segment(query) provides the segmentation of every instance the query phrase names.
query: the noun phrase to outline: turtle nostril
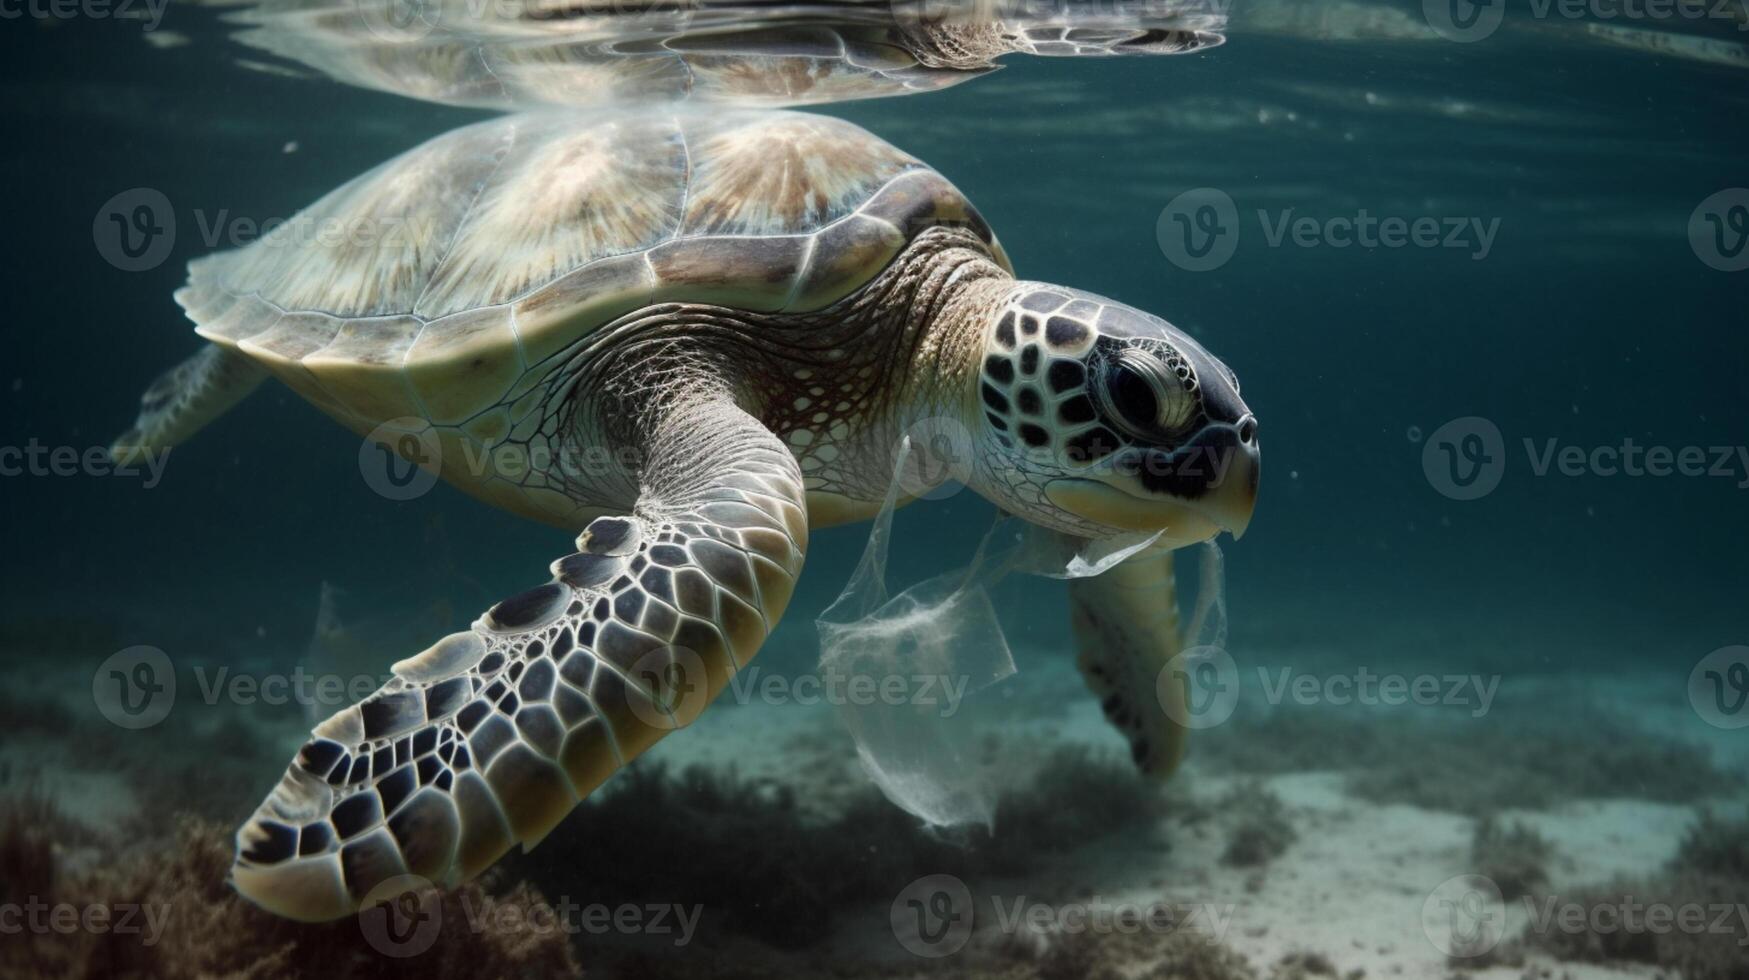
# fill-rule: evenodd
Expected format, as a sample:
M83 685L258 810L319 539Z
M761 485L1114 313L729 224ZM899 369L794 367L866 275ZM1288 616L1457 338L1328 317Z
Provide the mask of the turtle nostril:
M1240 423L1238 430L1238 435L1241 442L1248 445L1253 444L1256 438L1257 424L1255 417L1249 416Z

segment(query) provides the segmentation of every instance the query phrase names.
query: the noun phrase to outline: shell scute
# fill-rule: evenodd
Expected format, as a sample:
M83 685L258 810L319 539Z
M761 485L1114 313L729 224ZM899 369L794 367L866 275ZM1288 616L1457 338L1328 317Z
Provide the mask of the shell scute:
M223 284L236 291L252 290L283 309L327 312L348 319L412 313L441 259L452 250L456 234L517 136L518 126L488 128L470 127L431 141L352 180L242 251L223 270Z
M406 417L427 417L402 369L405 357L424 325L410 315L377 319L344 321L334 340L323 349L305 357L302 361L325 391L359 421L370 422Z
M870 278L870 271L884 268L905 247L906 239L897 228L887 222L861 215L854 215L820 231L807 266L785 308L799 312L819 309L852 292Z
M489 304L512 302L587 264L605 258L642 251L673 236L680 225L680 202L686 198L687 154L680 128L671 120L645 120L625 116L582 129L560 126L560 120L542 120L504 163L500 175L481 191L446 258L431 272L429 284L414 311L423 316L442 315Z
M785 306L809 248L809 238L801 236L767 237L708 237L684 239L653 248L648 257L660 283L655 301L683 301L757 311L777 311Z
M538 364L561 352L595 327L649 304L658 281L644 253L605 258L575 270L514 304L514 323L528 364Z
M907 169L921 166L918 161L848 123L826 117L789 113L732 117L714 126L705 126L693 139L693 171L684 224L685 235L788 235L810 233L854 211L880 187Z
M270 328L279 320L282 310L252 295L214 294L206 304L196 332L208 340L232 345Z
M270 328L238 341L238 347L274 369L298 367L304 358L328 346L339 332L342 321L326 314L294 312L282 314Z
M433 423L454 425L477 414L479 393L507 390L525 371L509 310L501 305L451 314L426 324L406 353L406 375Z
M947 180L931 170L921 169L906 173L884 186L861 210L861 214L880 219L894 226L908 239L925 228L946 225L968 228L988 242L990 238L988 227L964 198Z

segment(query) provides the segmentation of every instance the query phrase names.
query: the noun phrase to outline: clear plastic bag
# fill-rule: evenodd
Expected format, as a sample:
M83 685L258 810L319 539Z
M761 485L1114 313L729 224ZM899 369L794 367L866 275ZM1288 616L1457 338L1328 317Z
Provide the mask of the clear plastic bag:
M991 825L996 793L983 777L971 752L977 741L976 715L965 706L1016 669L988 589L1013 572L1069 580L1098 574L1155 543L1158 533L1092 541L1054 532L1009 516L998 519L966 567L931 578L892 596L885 579L895 506L911 449L909 439L901 445L894 480L871 531L861 562L840 597L818 618L822 677L843 689L906 691L905 698L846 698L841 713L855 740L859 760L871 779L890 801L932 826ZM1199 598L1219 597L1217 551L1216 587L1199 589ZM1214 615L1224 640L1224 614ZM1207 609L1199 609L1197 621L1201 625Z

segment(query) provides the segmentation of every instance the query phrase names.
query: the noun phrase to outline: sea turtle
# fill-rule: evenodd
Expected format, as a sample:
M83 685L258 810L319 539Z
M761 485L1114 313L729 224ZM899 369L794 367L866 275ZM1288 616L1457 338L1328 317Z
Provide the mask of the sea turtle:
M1090 539L1164 529L1154 549L1071 589L1083 670L1144 771L1164 775L1179 761L1181 730L1156 695L1156 678L1176 647L1169 548L1247 526L1259 476L1256 426L1232 372L1187 334L1154 316L1075 289L1017 280L987 223L950 182L926 165L853 124L807 113L751 111L709 114L527 114L478 123L438 137L334 190L268 238L193 262L178 299L209 346L151 386L136 426L111 448L120 460L182 441L270 373L353 430L396 444L414 435L443 477L478 498L577 535L550 567L551 581L497 603L468 628L399 663L382 689L321 723L237 838L234 887L272 912L312 921L354 910L379 883L409 873L442 883L476 875L517 842L532 847L600 783L714 698L775 627L800 572L811 528L870 517L884 500L902 434L957 426L970 455L966 484L1034 524Z

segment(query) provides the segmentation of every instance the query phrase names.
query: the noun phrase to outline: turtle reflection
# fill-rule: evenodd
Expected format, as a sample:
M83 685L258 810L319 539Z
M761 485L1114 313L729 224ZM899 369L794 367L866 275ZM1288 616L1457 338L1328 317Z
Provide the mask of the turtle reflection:
M451 105L490 108L689 102L761 107L819 104L940 89L992 71L1004 55L1083 56L1186 53L1220 44L1225 20L1213 0L845 0L778 5L700 0L263 0L228 15L244 27L237 40L349 84Z

